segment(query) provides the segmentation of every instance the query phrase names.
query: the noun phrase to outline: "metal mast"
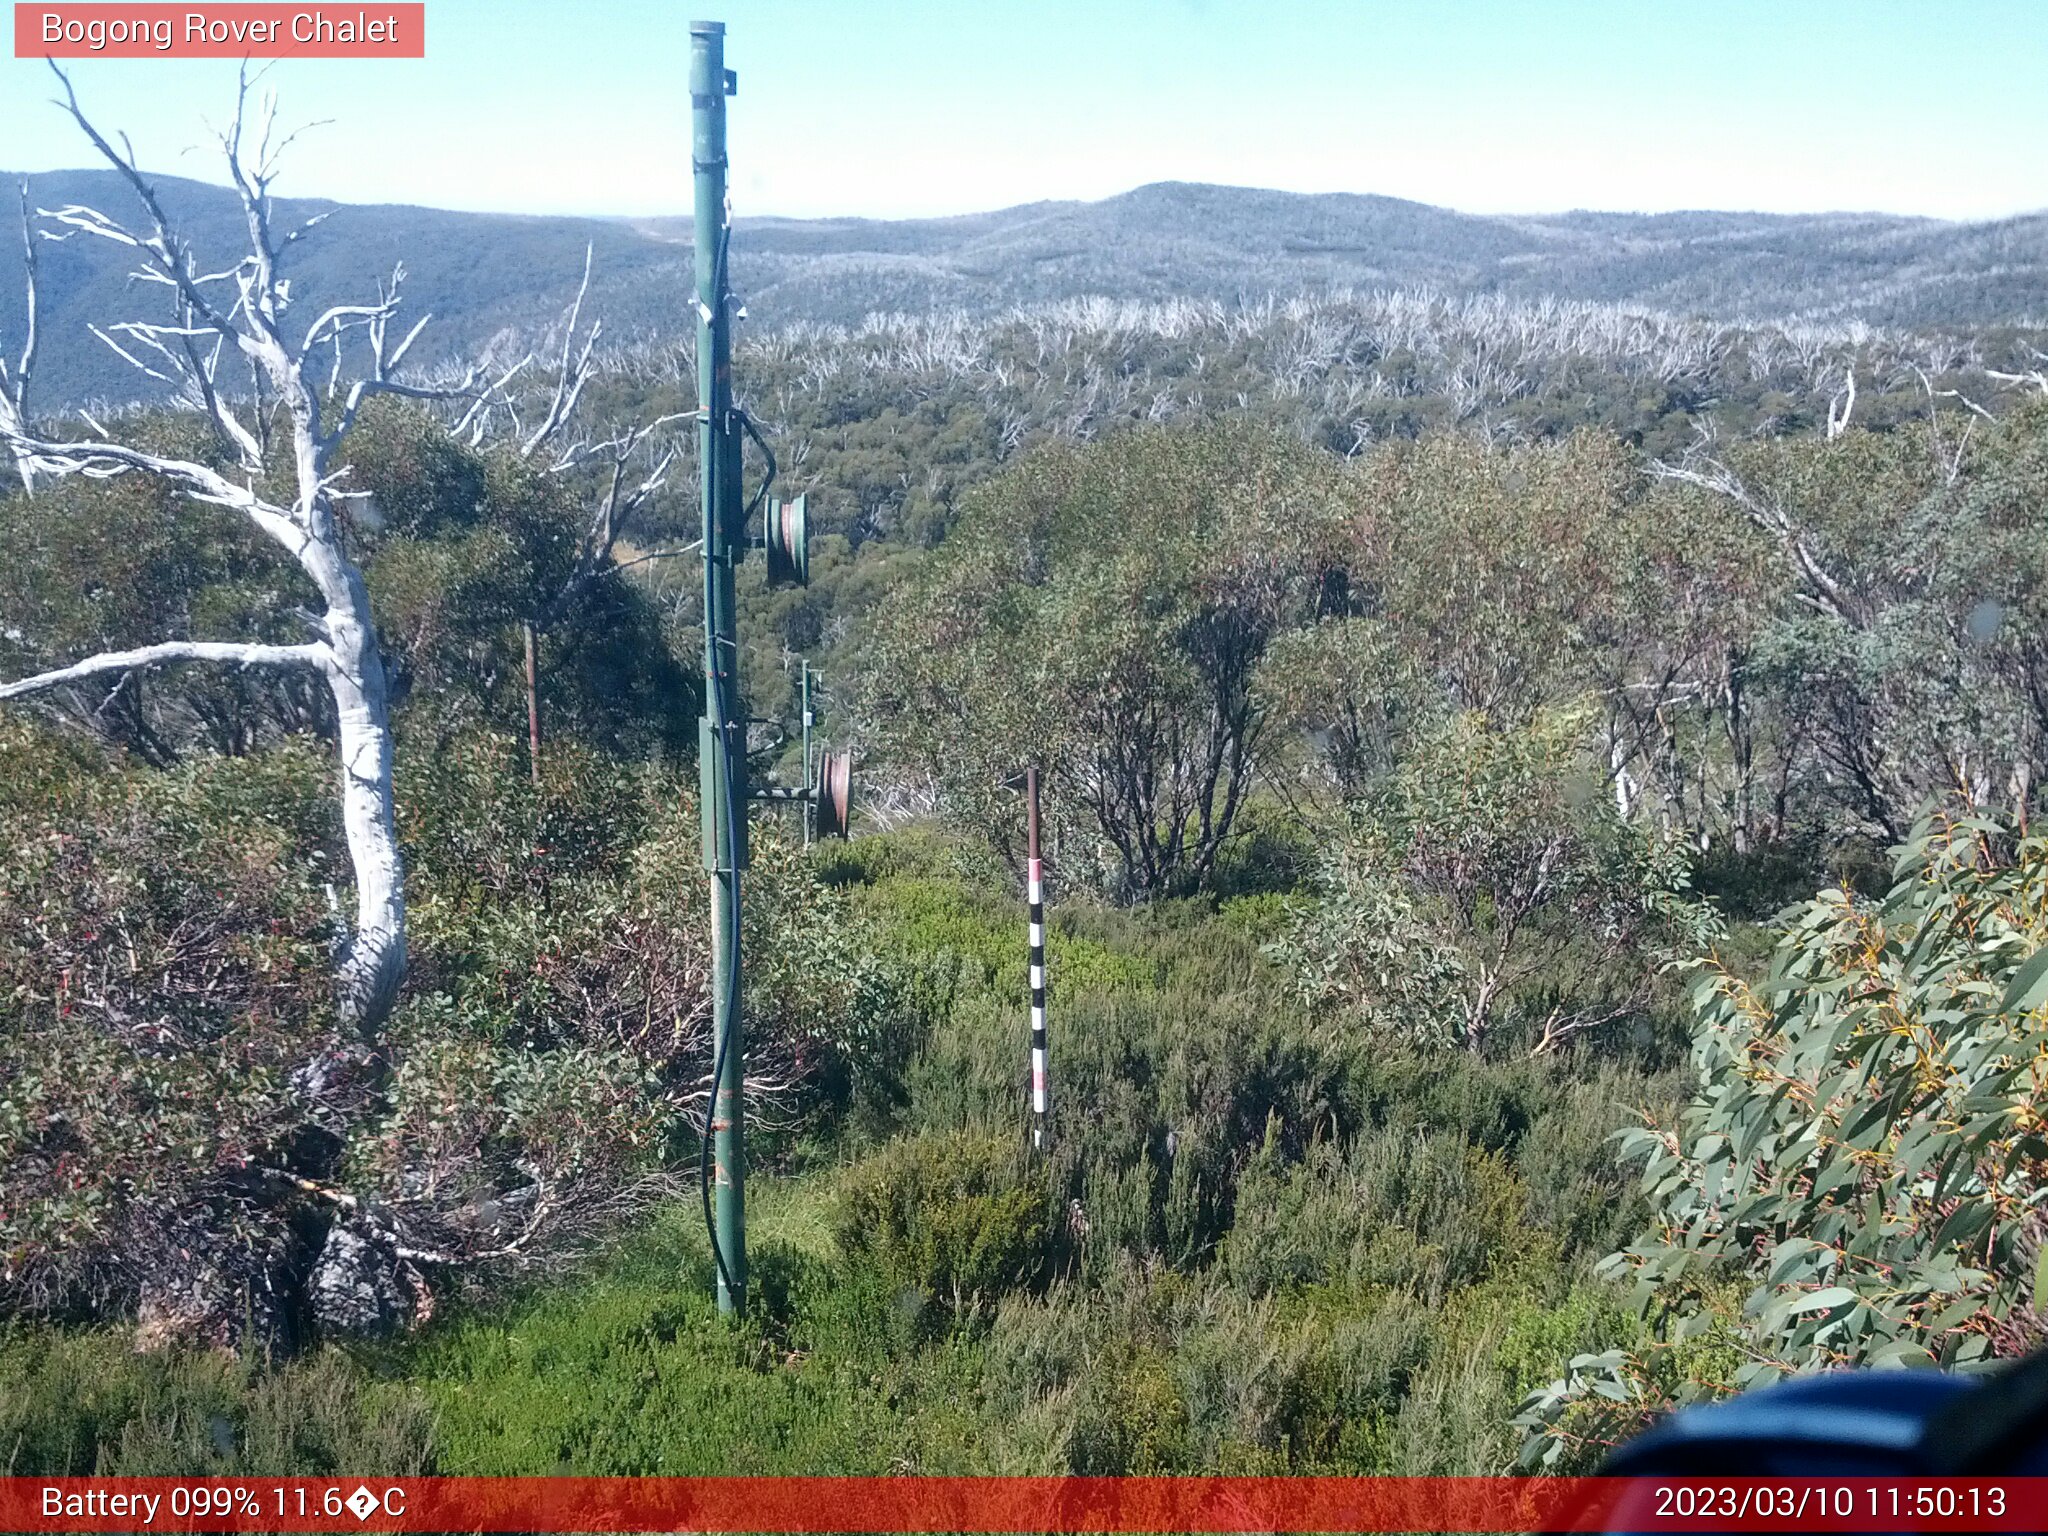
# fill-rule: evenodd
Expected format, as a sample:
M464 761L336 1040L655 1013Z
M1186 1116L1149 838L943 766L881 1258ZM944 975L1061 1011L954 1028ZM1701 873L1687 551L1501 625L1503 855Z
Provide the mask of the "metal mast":
M816 821L815 808L815 782L813 776L812 732L814 720L811 690L813 671L807 660L801 663L801 710L803 781L807 796L801 808L804 847L808 848L813 841Z
M713 1234L718 1308L727 1315L744 1309L746 1282L743 1146L744 1052L740 1003L741 871L745 863L745 716L740 697L734 568L745 552L740 483L741 429L731 403L725 98L736 91L736 78L723 67L724 24L718 22L692 22L689 80L693 118L694 237L705 651L704 662L705 714L700 720L699 758L705 865L710 872L713 922L714 1095L710 1111L709 1205L715 1203Z

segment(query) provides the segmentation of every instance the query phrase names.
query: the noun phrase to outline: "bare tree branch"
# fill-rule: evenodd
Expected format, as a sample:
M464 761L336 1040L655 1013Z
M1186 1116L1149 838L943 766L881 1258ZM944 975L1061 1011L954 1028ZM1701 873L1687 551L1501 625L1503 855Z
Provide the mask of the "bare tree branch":
M620 571L644 564L683 556L696 553L702 546L701 538L679 548L645 553L631 558L614 563L611 569Z
M590 282L594 247L587 243L585 264L581 282L564 320L562 349L555 392L541 424L521 445L521 457L530 457L566 424L573 413L589 376L594 348L602 329L602 321L593 322L579 354L572 360L576 330Z
M142 253L146 269L137 277L176 286L197 315L225 338L241 346L246 340L227 311L221 310L204 290L204 286L240 272L199 275L189 251L177 237L153 187L140 173L130 149L117 150L85 116L69 76L52 60L49 66L63 88L66 97L59 104L111 165L136 193L153 224L156 234L147 238L137 236L95 210L74 205L45 215L76 230L135 248ZM242 110L238 91L237 121Z
M1698 445L1683 463L1656 461L1647 467L1653 477L1698 487L1729 500L1742 510L1755 526L1779 544L1792 563L1804 586L1803 599L1858 629L1864 627L1863 604L1829 572L1797 526L1788 509L1766 495L1756 491L1723 462L1702 452Z
M175 660L207 660L243 665L316 665L332 696L340 767L343 830L355 878L356 914L337 966L341 1020L375 1049L405 970L406 898L393 807L388 685L364 576L346 549L333 511L339 480L336 452L369 388L444 399L451 392L401 384L391 376L418 334L417 327L393 349L385 343L402 267L374 305L355 307L371 345L372 378L354 389L331 431L323 423L320 395L307 380L307 350L294 351L284 340L280 321L290 302L289 280L281 274L269 192L276 165L274 97L265 101L252 164L243 157L249 79L246 64L239 79L234 118L220 142L245 215L249 252L230 270L204 273L173 226L125 139L118 150L86 117L69 77L52 62L69 115L138 196L153 232L138 235L98 211L73 204L48 215L67 230L109 240L139 252L141 280L175 290L178 319L173 325L134 321L99 332L118 351L144 351L171 368L238 454L244 484L196 462L172 459L116 442L95 423L93 440L68 442L30 435L25 426L0 422L0 436L38 469L99 479L138 471L165 479L191 498L236 510L291 555L324 599L315 646L263 647L176 641L89 661L8 686L7 697L106 671ZM215 387L214 369L231 346L292 420L291 503L273 501L257 490L268 473L259 439ZM238 296L226 304L212 291L231 280ZM218 343L203 355L195 343L210 331ZM323 328L336 336L347 321L338 317Z
M609 454L610 470L604 490L599 494L583 538L576 565L564 586L549 602L536 622L543 631L552 625L585 586L608 569L616 569L612 560L614 549L648 501L666 484L667 476L679 457L681 445L672 441L663 448L646 474L628 489L631 460L658 430L685 418L680 414L660 417L593 450Z
M1829 441L1837 438L1847 429L1855 406L1857 393L1854 367L1852 363L1844 367L1844 387L1829 403L1826 436Z
M2048 371L2033 370L2023 373L2012 373L1986 369L1986 376L2000 383L2031 386L2048 396Z
M17 365L10 369L4 355L0 355L0 431L27 429L29 395L38 349L38 269L35 237L30 218L28 182L25 176L19 184L20 218L23 244L26 297L24 338ZM26 492L34 494L34 470L28 459L16 454L16 467Z
M20 697L112 672L122 672L179 662L198 661L225 663L245 668L303 666L324 669L334 664L333 653L322 643L309 643L289 646L231 642L185 642L171 641L124 651L103 653L73 664L12 682L0 682L0 701Z
M1956 398L1981 419L1992 420L1990 413L1969 400L1956 390L1936 391L1925 370L1916 366L1913 370L1922 385L1928 401L1929 425L1935 459L1944 476L1944 483L1953 486L1960 479L1963 460L1976 425L1975 419L1967 422L1959 439L1951 449L1944 432L1938 402L1939 398Z
M103 435L98 439L71 441L44 439L17 432L0 423L0 434L17 455L25 456L34 467L54 476L77 474L104 480L135 470L172 481L191 499L240 511L296 559L307 546L309 535L291 510L272 504L247 487L238 485L207 466L157 455L106 440L103 429L87 417L88 424Z

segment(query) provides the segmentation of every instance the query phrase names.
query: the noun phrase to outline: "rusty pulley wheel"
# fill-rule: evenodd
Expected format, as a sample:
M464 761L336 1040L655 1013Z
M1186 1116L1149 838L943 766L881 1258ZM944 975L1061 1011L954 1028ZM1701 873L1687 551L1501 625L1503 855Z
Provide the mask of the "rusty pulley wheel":
M805 496L800 495L792 500L771 502L765 512L764 542L769 582L774 585L808 585L809 566L807 502Z
M847 839L850 835L851 793L851 753L826 751L821 758L815 810L816 836Z

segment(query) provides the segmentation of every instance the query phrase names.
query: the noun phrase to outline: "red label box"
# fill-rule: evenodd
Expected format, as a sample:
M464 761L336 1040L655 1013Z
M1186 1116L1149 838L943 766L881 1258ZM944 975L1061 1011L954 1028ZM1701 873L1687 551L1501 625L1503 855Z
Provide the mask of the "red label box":
M16 3L13 10L16 58L423 58L425 53L425 6L421 0L405 3L359 2L352 4L203 3L190 5L147 3Z
M32 1478L0 1476L0 1530L23 1532L656 1532L925 1533L1086 1533L1091 1536L1210 1532L1636 1532L1691 1536L1725 1532L2038 1532L2048 1528L2048 1478L1965 1479L1129 1477L876 1477L506 1478L338 1476L324 1479Z

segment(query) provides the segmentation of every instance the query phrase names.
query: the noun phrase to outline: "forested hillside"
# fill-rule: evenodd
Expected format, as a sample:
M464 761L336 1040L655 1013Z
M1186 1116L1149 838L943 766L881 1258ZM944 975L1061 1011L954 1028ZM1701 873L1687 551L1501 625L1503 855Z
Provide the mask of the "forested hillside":
M699 1184L710 1101L711 927L696 799L701 628L692 359L655 321L681 254L662 228L341 210L311 234L303 280L253 261L231 308L157 269L265 381L238 395L175 330L116 332L186 379L186 398L80 418L58 408L99 375L75 320L135 313L111 266L48 261L49 353L0 485L0 1445L17 1473L1465 1473L1581 1468L1672 1405L1836 1364L1992 1365L2041 1340L2048 1023L2048 523L2048 390L2024 300L2034 227L1693 216L1490 221L1380 201L1153 187L1122 199L913 226L754 224L737 251L761 308L734 360L737 398L818 520L807 587L737 574L754 775L791 785L800 657L823 666L820 733L859 755L855 839L806 845L783 806L754 810L744 932L753 1299L737 1324L715 1314ZM1053 1110L1047 1147L1029 1141L1020 767L1044 774ZM278 339L345 286L361 299L401 253L415 286ZM512 333L544 340L517 376L437 366ZM185 183L166 214L227 245L227 219ZM403 375L400 338L429 309L442 333ZM567 315L588 237L600 280Z
M1973 225L1860 213L1807 215L1570 213L1538 218L1477 216L1384 197L1297 194L1177 183L1148 186L1101 202L1036 204L957 218L896 221L739 217L732 250L755 332L802 324L858 325L872 314L998 316L1011 309L1095 297L1153 303L1194 300L1235 308L1277 298L1382 291L1625 305L1686 320L1866 325L1956 333L1990 325L2036 326L2048 317L2048 218L2036 215ZM281 198L277 211L286 225L324 214L323 238L293 251L296 302L306 310L369 290L403 260L415 311L438 317L421 359L463 358L535 333L574 288L587 244L595 249L594 299L618 340L674 338L685 331L688 220L612 220L501 216ZM117 301L128 267L117 250L75 241L45 250L46 325L55 338L42 383L49 405L146 396L150 387L85 330ZM241 214L230 189L160 176L164 202L203 257L227 257L242 241ZM36 206L121 204L125 194L107 171L78 171L28 177ZM0 332L18 329L20 293L0 284Z

